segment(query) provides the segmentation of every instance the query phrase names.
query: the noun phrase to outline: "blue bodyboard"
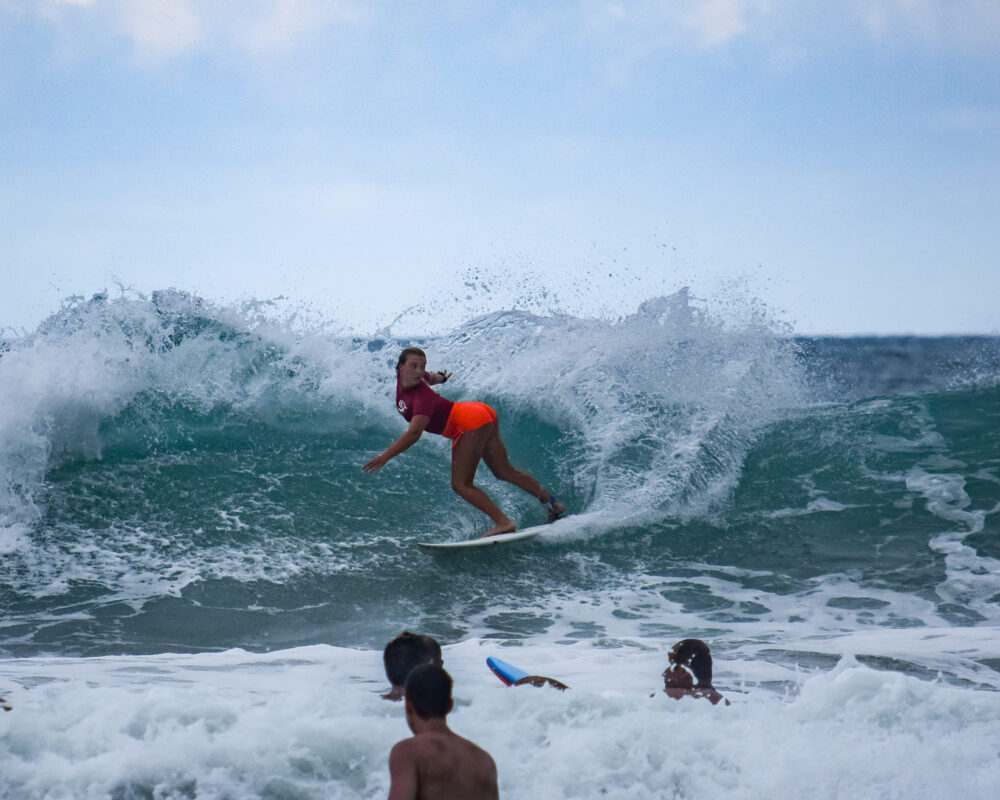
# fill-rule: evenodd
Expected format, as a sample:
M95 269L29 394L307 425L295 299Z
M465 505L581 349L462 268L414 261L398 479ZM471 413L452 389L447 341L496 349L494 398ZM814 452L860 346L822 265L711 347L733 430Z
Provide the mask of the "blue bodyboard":
M528 677L529 673L506 662L494 657L489 657L486 661L487 665L504 684L509 686L524 677Z

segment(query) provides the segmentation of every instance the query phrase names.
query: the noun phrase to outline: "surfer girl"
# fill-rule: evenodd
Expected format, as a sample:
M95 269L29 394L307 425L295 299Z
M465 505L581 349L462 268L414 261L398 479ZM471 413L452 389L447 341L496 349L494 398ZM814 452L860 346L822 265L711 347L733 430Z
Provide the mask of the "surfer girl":
M425 431L452 439L452 489L467 502L490 517L495 525L483 537L516 531L516 524L473 482L480 461L484 461L496 478L515 485L537 498L546 506L550 523L564 513L566 507L559 502L529 473L512 465L500 435L497 414L490 406L480 402L453 402L441 396L429 387L448 381L451 372L426 372L427 355L418 347L406 347L398 358L397 369L396 405L400 413L409 424L407 430L383 452L364 465L364 472L374 472L417 442Z

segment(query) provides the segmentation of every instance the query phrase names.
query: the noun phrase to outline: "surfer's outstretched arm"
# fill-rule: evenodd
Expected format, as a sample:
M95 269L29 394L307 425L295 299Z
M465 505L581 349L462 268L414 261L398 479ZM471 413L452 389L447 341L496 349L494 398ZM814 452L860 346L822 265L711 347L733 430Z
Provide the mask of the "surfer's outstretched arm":
M443 369L443 371L433 372L424 372L424 380L431 386L444 383L454 374Z
M393 458L406 450L419 440L429 421L429 417L422 415L414 415L406 431L391 445L382 453L368 462L363 467L364 472L375 472Z

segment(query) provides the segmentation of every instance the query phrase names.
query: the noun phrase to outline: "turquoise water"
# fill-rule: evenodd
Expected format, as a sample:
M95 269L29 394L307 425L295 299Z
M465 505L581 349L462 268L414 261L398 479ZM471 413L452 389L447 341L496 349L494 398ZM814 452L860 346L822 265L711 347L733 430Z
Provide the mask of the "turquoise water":
M808 682L846 676L869 698L872 674L892 693L929 693L930 703L979 706L990 725L1000 718L995 699L1000 683L1000 340L993 338L802 339L748 314L714 318L683 294L650 300L628 318L606 321L506 312L480 317L444 335L419 338L433 368L455 372L442 394L494 404L510 455L568 503L575 521L528 543L462 554L428 555L415 542L473 537L490 523L450 492L447 441L429 435L374 476L359 469L404 429L393 408L393 364L404 339L313 334L174 293L70 304L30 335L9 341L0 358L0 603L0 691L16 708L0 718L0 751L31 773L27 750L51 747L11 721L34 703L36 717L56 724L60 713L38 686L66 686L58 703L92 698L69 675L122 692L109 702L118 709L139 690L102 659L128 658L126 673L168 672L171 700L212 728L184 687L211 688L186 674L189 656L237 676L284 658L271 691L320 664L341 684L378 689L382 645L403 628L429 633L445 644L458 675L493 684L471 664L493 653L529 669L540 666L587 689L573 701L545 700L541 712L626 735L634 707L607 711L608 675L655 690L662 648L687 635L707 639L716 657L717 685L755 711L743 725L777 717L753 704L809 703ZM346 716L374 742L361 756L364 780L331 756L305 778L279 754L250 784L238 756L221 757L234 776L211 792L201 764L169 796L367 796L381 792L381 735L391 713L355 697ZM80 728L61 754L69 766L49 783L15 782L19 796L102 796L126 785L148 792L189 763L181 755L161 774L149 765L155 737L142 735L131 775L104 773L75 750L86 736ZM544 521L539 503L482 471L479 482L522 527ZM860 716L837 723L872 740L885 732L882 700L872 700ZM748 747L739 756L710 750L709 758L745 773L748 797L766 786L749 778L758 751ZM975 754L963 756L962 771L980 787L1000 785L997 764ZM720 796L733 786L702 786L691 771L666 796ZM904 722L903 739L922 725L945 734L950 710ZM509 794L525 797L546 769L542 764L507 785ZM654 785L665 766L630 766L636 785ZM245 727L256 703L245 696L228 713ZM809 727L781 732L814 743L828 735ZM833 689L819 717L849 708ZM260 786L294 775L298 793ZM605 788L632 785L604 764ZM858 772L861 795L886 777ZM890 780L896 789L878 796L925 796ZM809 796L840 797L824 782ZM143 715L166 725L161 711L145 708ZM692 722L705 737L715 722Z

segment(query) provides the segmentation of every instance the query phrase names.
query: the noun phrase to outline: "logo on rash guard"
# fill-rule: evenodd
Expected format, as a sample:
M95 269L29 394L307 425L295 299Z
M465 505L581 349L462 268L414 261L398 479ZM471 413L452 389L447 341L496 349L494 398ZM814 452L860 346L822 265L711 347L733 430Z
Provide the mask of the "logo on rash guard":
M405 414L407 410L407 406L404 399L400 399L397 405L399 413Z

